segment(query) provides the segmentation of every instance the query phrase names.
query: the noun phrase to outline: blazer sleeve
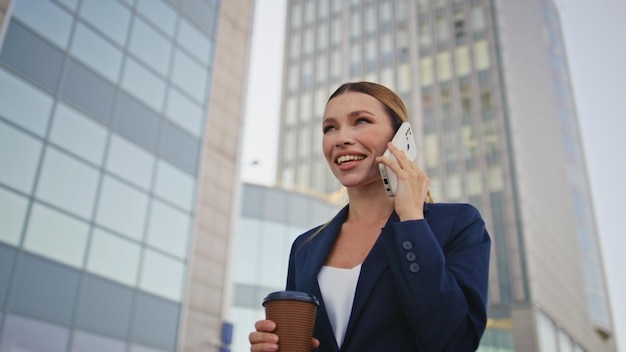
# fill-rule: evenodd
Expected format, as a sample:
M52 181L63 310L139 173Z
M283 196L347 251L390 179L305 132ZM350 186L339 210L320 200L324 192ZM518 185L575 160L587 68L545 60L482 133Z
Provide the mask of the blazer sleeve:
M393 274L395 286L418 344L426 351L473 351L477 349L486 325L486 315L490 253L491 242L480 214L474 207L468 204L454 204L441 207L432 207L427 220L419 220L390 223L383 230L385 248Z

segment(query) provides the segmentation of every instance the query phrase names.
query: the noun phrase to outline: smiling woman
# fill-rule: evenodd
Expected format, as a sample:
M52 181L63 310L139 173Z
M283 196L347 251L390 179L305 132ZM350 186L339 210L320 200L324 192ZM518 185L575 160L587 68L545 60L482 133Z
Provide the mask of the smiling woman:
M347 189L349 204L325 225L311 229L298 237L293 244L290 256L286 289L307 293L321 299L311 347L321 351L432 351L467 351L476 349L485 328L490 245L490 240L479 212L471 204L434 204L428 192L429 179L418 166L390 142L395 132L408 115L404 104L397 94L381 85L367 81L343 84L331 96L324 111L322 150L329 166L335 176ZM280 344L274 321L260 320L249 337L252 351L277 351ZM379 164L389 167L398 177L397 194L390 198L382 185ZM354 273L355 280L331 280L344 275L346 268ZM382 156L388 148L395 158ZM423 317L429 317L428 324L421 324Z

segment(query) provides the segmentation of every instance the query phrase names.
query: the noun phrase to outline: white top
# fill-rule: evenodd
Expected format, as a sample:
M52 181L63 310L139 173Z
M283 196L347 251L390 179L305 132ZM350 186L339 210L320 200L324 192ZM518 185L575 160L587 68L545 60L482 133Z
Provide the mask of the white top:
M360 274L361 264L351 269L338 268L327 266L323 266L318 275L318 282L324 303L338 346L342 345L351 313L357 282Z

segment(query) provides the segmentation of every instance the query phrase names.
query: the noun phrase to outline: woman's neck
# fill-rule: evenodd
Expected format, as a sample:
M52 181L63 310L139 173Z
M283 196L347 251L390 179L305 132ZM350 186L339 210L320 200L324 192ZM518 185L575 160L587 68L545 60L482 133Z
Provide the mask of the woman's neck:
M388 219L394 208L394 198L388 197L385 192L383 186L378 187L368 187L348 188L349 207L348 222L356 221L365 224L377 224Z

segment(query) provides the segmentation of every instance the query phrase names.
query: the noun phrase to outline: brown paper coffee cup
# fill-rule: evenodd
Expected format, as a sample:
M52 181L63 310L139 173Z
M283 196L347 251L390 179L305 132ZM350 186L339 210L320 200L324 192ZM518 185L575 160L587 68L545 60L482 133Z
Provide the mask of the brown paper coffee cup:
M317 309L319 302L314 296L307 293L295 291L277 291L269 294L263 301L263 306L265 307L266 319L274 321L276 325L275 333L279 336L279 351L284 352L310 352Z

